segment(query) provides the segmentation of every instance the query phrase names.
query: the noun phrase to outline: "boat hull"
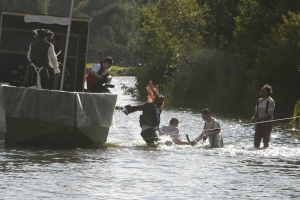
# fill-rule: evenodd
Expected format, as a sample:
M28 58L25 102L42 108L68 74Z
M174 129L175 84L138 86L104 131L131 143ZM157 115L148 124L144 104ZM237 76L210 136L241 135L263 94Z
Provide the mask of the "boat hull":
M47 146L60 147L84 147L89 146L100 145L106 142L107 140L109 129L108 127L102 127L97 124L92 125L80 128L68 125L61 124L57 123L52 123L34 119L21 119L10 117L6 117L7 129L7 134L4 134L4 139L6 144L10 145L14 144L31 145Z
M81 147L99 145L106 143L110 126L114 125L113 116L117 98L117 95L111 94L83 93L56 91L30 89L7 86L0 86L0 110L2 114L0 116L0 131L4 136L4 142L9 145L18 144L63 147Z

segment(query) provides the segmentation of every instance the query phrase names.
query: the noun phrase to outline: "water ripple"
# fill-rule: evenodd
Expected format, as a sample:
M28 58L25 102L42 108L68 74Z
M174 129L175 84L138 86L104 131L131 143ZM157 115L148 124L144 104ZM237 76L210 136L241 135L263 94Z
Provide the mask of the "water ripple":
M140 135L140 129L138 121L140 113L134 113L127 116L119 111L115 111L115 127L110 129L108 140L106 144L100 147L94 147L74 149L47 149L22 146L10 147L0 144L0 175L1 179L0 190L2 199L42 199L46 198L55 199L215 199L277 199L300 198L300 187L299 170L300 164L299 155L300 151L299 140L292 134L300 128L294 127L287 123L275 123L273 129L270 148L259 150L253 147L253 139L254 131L253 126L244 126L245 120L215 116L220 122L226 148L210 149L207 142L200 142L195 146L163 145L170 138L162 137L158 148L148 148ZM183 141L187 133L192 140L201 133L204 123L201 118L199 110L180 108L173 108L166 106L161 117L162 124L166 126L171 118L175 117L180 120L179 130ZM110 91L119 95L117 105L121 106L141 103L123 94L120 88L123 83L134 86L134 77L117 77L112 80L116 87Z

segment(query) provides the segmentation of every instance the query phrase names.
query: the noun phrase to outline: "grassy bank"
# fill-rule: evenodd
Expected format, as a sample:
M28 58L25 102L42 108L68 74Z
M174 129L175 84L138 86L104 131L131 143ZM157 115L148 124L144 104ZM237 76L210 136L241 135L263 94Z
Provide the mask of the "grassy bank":
M136 76L136 71L139 69L136 67L124 67L116 66L112 66L109 72L110 75L113 76ZM88 63L87 66L86 70L86 74L88 74L92 68L94 64L95 63Z

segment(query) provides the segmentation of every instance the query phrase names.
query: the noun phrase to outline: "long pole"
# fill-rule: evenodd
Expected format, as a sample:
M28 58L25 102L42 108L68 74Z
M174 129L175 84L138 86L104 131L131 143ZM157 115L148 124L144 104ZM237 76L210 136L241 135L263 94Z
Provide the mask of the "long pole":
M279 121L287 120L300 118L300 116L296 116L296 117L283 118L279 119L264 121L259 122L249 123L247 124L243 123L240 125L244 125L244 126L257 124L264 123L272 122Z
M2 27L2 23L4 12L1 12L0 21L0 46L1 44L1 39Z
M67 57L68 47L70 34L72 19L72 15L74 3L74 0L72 0L71 5L70 13L69 18L69 22L67 30L67 35L65 49L64 56L63 67L61 77L61 81L60 90L63 90L64 79L66 64Z

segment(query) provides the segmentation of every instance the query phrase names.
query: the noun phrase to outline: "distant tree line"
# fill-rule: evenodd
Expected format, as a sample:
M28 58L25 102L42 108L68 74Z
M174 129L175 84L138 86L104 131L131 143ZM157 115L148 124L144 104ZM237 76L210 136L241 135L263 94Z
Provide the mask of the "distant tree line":
M275 0L269 1L251 0L157 0L154 4L141 10L140 27L140 48L138 52L139 56L145 60L145 65L137 77L136 90L130 90L137 92L140 97L145 97L145 86L150 79L161 87L168 100L172 105L200 108L208 107L217 112L234 112L252 114L261 87L268 82L273 88L274 94L270 95L276 100L276 117L291 116L295 103L300 97L300 0Z

